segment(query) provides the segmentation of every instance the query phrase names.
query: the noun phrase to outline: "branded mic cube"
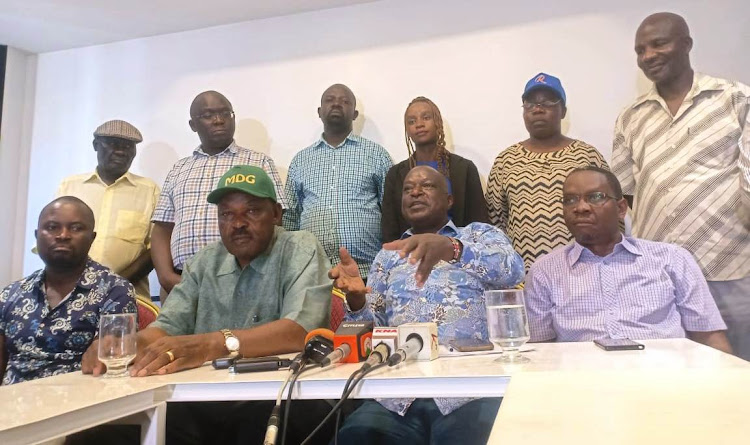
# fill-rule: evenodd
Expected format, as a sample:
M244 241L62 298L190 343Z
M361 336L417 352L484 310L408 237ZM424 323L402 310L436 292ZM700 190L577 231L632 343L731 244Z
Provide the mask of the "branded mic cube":
M334 338L334 347L336 348L345 343L350 345L351 349L351 353L340 362L345 363L356 363L366 360L372 350L372 341L373 321L366 322L343 322L336 331Z
M395 352L399 345L398 338L398 327L375 327L373 330L372 344L374 349L379 343L385 343L390 349L391 353Z
M422 338L423 346L421 350L414 359L422 361L434 360L438 358L438 336L436 323L432 322L426 322L424 323L406 323L398 326L398 338L399 344L403 345L411 334L417 334Z

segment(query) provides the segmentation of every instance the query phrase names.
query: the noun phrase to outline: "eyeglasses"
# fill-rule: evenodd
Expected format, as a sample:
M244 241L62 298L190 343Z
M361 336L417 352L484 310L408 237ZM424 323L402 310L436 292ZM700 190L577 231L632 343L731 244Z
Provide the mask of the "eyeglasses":
M538 102L528 102L524 101L521 107L527 110L531 110L537 106L546 109L550 109L561 103L561 99L554 101L545 101L537 103Z
M602 192L594 192L583 195L564 195L560 201L564 207L571 207L577 205L582 197L586 203L595 206L601 206L609 199L617 200L617 198L606 194Z
M228 110L221 111L207 111L192 117L195 118L199 118L208 121L213 121L216 117L220 117L223 119L228 119L232 118L236 117L234 111Z

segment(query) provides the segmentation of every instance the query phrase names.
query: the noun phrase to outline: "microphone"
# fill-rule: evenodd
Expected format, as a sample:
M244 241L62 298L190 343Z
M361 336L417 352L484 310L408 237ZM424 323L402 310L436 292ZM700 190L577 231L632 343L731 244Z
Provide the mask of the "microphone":
M365 371L376 365L380 364L384 362L388 359L390 355L391 349L387 343L381 342L376 345L370 355L362 366L361 369Z
M345 322L341 324L337 330L333 339L333 344L336 349L323 360L320 365L325 366L338 362L347 363L355 363L363 361L368 357L372 349L372 339L373 321L366 322Z
M308 333L305 339L305 345L303 351L296 356L289 368L296 373L306 364L310 361L315 363L319 363L328 355L333 351L334 347L333 338L334 340L334 332L328 329L320 328L312 330Z
M343 359L349 356L351 352L351 348L348 343L344 343L327 356L321 361L321 367L326 367L339 362Z
M407 323L403 324L398 327L398 339L401 346L394 354L389 357L388 362L388 366L395 366L403 361L412 359L421 360L435 360L438 356L438 346L437 325L431 321L427 323Z
M373 335L372 339L373 347L377 347L378 344L383 343L388 344L390 351L395 351L398 347L398 327L375 327L373 330Z
M414 358L423 348L424 343L421 337L416 334L412 334L407 337L406 342L402 343L402 346L398 349L389 357L387 362L390 367L392 367L406 360Z

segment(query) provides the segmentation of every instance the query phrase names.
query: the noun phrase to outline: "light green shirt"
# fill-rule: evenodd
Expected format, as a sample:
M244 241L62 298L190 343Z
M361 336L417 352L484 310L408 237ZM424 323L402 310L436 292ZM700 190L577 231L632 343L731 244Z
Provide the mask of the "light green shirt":
M185 266L180 283L173 288L156 321L149 325L162 329L170 335L186 335L213 332L223 329L245 329L284 318L292 320L307 330L328 326L332 284L327 275L330 265L325 252L315 236L305 231L288 232L276 226L274 237L268 249L242 270L234 257L229 253L221 241L209 245L200 250Z

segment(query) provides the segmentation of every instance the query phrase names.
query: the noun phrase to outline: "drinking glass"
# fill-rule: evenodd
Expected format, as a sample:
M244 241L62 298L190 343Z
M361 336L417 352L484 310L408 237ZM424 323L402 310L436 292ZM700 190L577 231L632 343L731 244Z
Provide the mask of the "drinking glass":
M128 376L127 366L136 357L136 315L132 313L127 314L108 314L101 316L99 328L98 359L106 365L107 369L104 377L108 378Z
M530 337L523 291L523 289L490 290L484 293L487 316L487 322L490 340L502 349L503 353L496 362L507 363L524 363L530 360L526 357L519 355L519 348L528 341Z

